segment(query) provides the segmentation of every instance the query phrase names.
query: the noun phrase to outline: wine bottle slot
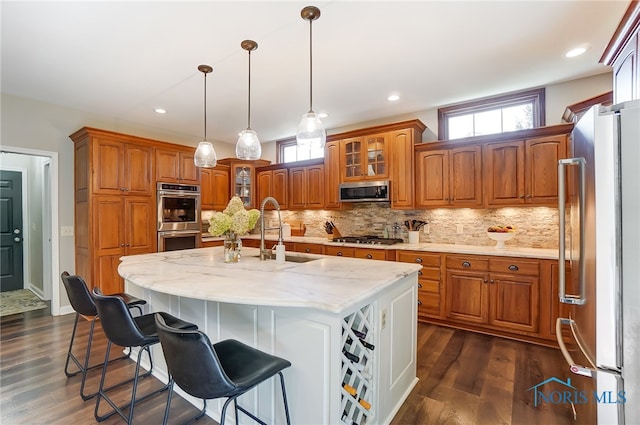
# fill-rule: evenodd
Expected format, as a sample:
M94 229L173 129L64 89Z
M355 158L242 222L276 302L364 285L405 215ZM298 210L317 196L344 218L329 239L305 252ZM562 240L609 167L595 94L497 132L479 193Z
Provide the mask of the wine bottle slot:
M365 341L361 338L360 337L360 341L363 346L368 349L373 350L375 349L375 346L372 344Z
M350 394L355 397L357 392L357 390L351 386L345 383L344 382L343 387L349 394Z
M371 406L371 404L366 401L362 399L358 399L360 400L358 401L361 406L368 410L370 410Z
M352 328L353 333L359 338L363 338L362 339L366 338L366 332L363 332Z
M359 363L360 361L360 357L346 351L343 351L343 353L347 359L348 359L355 363Z

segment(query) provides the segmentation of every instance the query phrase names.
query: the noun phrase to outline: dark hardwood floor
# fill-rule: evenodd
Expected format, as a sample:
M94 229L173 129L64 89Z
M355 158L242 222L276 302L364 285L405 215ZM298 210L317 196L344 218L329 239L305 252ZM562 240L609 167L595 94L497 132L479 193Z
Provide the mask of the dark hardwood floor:
M451 329L421 324L418 328L418 383L391 425L464 424L571 424L570 412L560 406L540 405L534 408L532 394L526 389L551 376L560 376L562 360L557 350ZM33 424L93 424L95 400L83 402L79 396L80 376L66 378L63 369L74 315L51 317L48 309L0 318L0 423L4 425ZM138 424L161 424L166 400L165 392L136 407L134 422ZM170 423L180 423L195 413L197 409L174 394ZM114 382L133 373L133 361L126 360L113 363L108 377ZM103 361L106 344L105 336L97 329L91 363ZM98 369L89 374L86 392L97 389L100 377ZM161 385L154 377L142 381L139 391L143 393ZM77 340L85 342L90 323L82 322ZM117 417L112 417L102 422L107 425L124 423ZM120 401L126 401L128 396L124 387L116 397ZM216 424L209 418L204 418L196 424ZM74 352L83 354L85 345L79 344Z

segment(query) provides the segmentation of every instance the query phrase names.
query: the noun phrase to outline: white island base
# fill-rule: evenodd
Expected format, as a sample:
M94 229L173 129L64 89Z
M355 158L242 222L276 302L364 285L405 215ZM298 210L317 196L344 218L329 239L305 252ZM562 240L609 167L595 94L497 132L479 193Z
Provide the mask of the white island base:
M222 247L125 257L119 271L125 279L127 292L147 300L149 311L165 311L196 324L213 342L231 338L289 360L292 364L284 373L292 424L388 424L416 384L416 347L417 271L419 266L401 263L306 255L315 261L277 265L272 261L261 261L247 254L258 250L244 248L241 263L228 264L222 263ZM273 379L240 398L238 403L272 425L285 423L279 379ZM161 347L157 344L153 349L154 375L164 383L168 380ZM223 400L208 402L207 414L219 422ZM187 395L176 386L176 392L200 408L203 402ZM250 419L240 414L240 424L252 423ZM227 421L233 423L233 414L228 414ZM264 286L262 293L254 284Z

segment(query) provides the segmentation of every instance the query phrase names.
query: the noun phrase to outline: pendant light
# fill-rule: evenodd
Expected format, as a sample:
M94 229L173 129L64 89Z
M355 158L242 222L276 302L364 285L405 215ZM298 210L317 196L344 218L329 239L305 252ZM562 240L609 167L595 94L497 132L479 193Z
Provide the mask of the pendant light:
M241 47L248 52L249 61L248 72L248 108L247 129L242 131L239 136L236 146L236 157L245 160L255 160L260 159L262 148L256 132L252 130L250 125L251 111L251 52L257 49L258 45L254 40L245 40L241 42Z
M208 168L216 167L217 161L217 156L212 143L207 140L207 136L206 129L207 129L206 122L207 117L206 108L207 104L206 99L206 80L207 74L212 72L213 68L208 65L199 65L198 70L204 74L204 137L197 147L194 157L194 162L197 167Z
M296 138L298 147L313 148L323 148L326 141L326 132L318 114L313 111L312 102L312 22L320 17L320 11L317 7L311 6L307 6L302 9L300 14L303 19L309 21L309 34L310 58L309 81L309 89L310 107L308 112L303 115L297 130Z

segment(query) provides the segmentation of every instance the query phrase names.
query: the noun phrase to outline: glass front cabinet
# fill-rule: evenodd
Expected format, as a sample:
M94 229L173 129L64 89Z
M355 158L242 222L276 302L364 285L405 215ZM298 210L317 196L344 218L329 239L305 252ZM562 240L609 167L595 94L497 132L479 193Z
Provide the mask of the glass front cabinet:
M385 179L389 177L389 160L387 134L384 133L352 138L342 140L344 157L343 181L349 181L372 180Z
M257 194L256 187L256 167L269 165L270 161L263 160L249 161L244 161L236 159L224 159L217 162L225 165L229 164L230 170L230 195L239 197L247 208L258 208L260 200L256 199Z

